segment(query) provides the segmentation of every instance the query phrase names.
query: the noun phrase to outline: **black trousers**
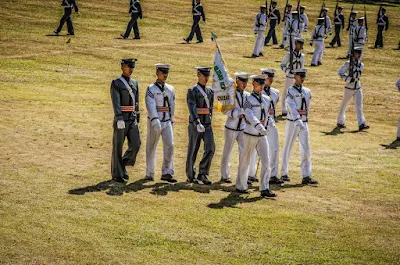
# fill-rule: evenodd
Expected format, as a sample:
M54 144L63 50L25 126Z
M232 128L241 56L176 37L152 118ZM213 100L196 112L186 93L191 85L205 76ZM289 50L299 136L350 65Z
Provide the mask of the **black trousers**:
M379 46L379 47L383 47L383 34L384 26L379 25L378 28L377 36L376 39L375 44L375 48Z
M266 38L265 39L264 45L267 45L269 42L272 36L273 42L274 45L278 44L278 42L275 29L276 25L276 22L273 22L277 20L271 20L271 22L269 30Z
M195 33L197 41L202 42L203 40L201 31L199 21L200 23L200 16L195 16L197 17L193 17L193 24L191 30L191 31L187 39L187 40L191 41L193 38Z
M138 20L139 16L137 14L133 13L131 13L131 19L128 24L127 27L126 31L124 35L127 39L131 33L132 27L134 32L134 37L136 38L140 38L140 34L138 24Z
M186 173L188 179L194 179L196 174L196 169L195 164L199 148L202 140L204 141L204 153L199 165L199 174L209 175L209 171L214 154L215 150L215 145L213 131L211 125L204 125L205 129L205 133L200 133L197 131L197 127L195 123L189 123L188 130L189 140L187 156L186 167Z
M330 43L331 47L332 46L335 44L338 44L336 45L341 46L340 34L341 30L341 25L336 25L335 23L335 35L331 42Z
M72 8L64 8L64 14L60 20L59 26L56 31L57 33L61 32L62 29L66 21L67 25L67 29L69 34L74 34L74 29L71 17L72 12Z
M134 166L136 161L136 157L141 145L140 136L138 126L136 121L134 120L125 121L125 129L117 129L117 120L114 120L113 130L114 128L113 137L112 159L111 162L111 174L113 179L122 179L127 173L125 167L128 166ZM122 155L125 138L129 139L128 140L128 148L122 157Z

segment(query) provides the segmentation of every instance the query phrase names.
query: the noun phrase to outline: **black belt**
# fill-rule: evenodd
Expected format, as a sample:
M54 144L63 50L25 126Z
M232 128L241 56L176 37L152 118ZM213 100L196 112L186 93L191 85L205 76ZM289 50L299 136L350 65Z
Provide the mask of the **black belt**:
M266 135L262 135L260 134L256 135L245 132L243 133L250 136L258 137L262 137Z
M235 131L239 131L240 132L244 130L242 129L234 129L230 128L225 125L225 128L229 130Z
M290 119L287 119L287 121L295 122L296 121L301 119L294 120ZM306 121L303 121L304 124L304 122L307 123L308 121L308 117Z

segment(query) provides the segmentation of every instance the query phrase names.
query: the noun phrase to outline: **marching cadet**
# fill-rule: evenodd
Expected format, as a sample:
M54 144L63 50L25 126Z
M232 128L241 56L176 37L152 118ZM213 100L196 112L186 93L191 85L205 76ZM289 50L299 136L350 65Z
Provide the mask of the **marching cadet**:
M118 182L123 182L130 179L126 170L126 166L134 166L136 161L136 157L141 145L139 130L138 125L140 119L139 104L139 91L138 82L135 80L130 78L135 67L136 59L129 58L127 59L122 59L121 62L122 76L112 81L110 91L114 113L115 114L113 128L114 128L113 137L113 143L111 169L112 179ZM128 148L123 156L122 155L125 138L128 138Z
M286 46L286 40L287 42L286 36L287 38L287 33L286 31L287 25L286 25L288 21L291 16L292 5L288 3L286 6L286 12L284 13L282 22L284 22L283 31L282 41L280 46L278 47L283 48Z
M202 17L204 23L206 23L206 19L203 7L201 3L201 0L192 0L192 8L193 22L190 34L187 38L184 38L184 42L185 40L187 44L191 42L194 36L195 33L196 35L197 43L202 43L203 41L202 35L199 22Z
M255 16L254 25L254 32L257 37L256 40L254 50L252 55L253 59L255 57L263 56L264 42L264 33L267 25L266 16L265 11L266 13L266 6L261 4L260 9L260 13L259 13Z
M138 26L138 22L137 22L139 18L142 19L142 9L139 0L130 0L130 8L128 13L131 14L131 19L128 24L127 27L125 34L121 34L121 38L122 36L125 40L129 37L132 27L134 31L134 36L133 40L134 39L140 40L140 34Z
M348 26L346 30L349 31L349 41L347 57L348 59L352 55L352 51L354 44L354 36L353 38L355 28L358 24L356 17L358 13L359 12L353 11L351 11L350 15L349 22Z
M268 110L270 119L268 123L267 130L267 137L269 148L270 159L269 162L271 173L270 184L280 184L284 182L277 177L278 172L279 152L279 140L278 131L275 125L276 119L276 107L279 100L279 91L271 86L272 85L276 70L267 68L268 69L261 69L263 75L265 75L265 85L262 94L267 95L270 100L270 106ZM254 149L254 153L251 158L248 181L251 183L259 180L255 177L257 169L257 153Z
M281 18L281 17L279 9L275 6L277 6L277 1L272 1L271 5L272 5L269 11L269 15L268 16L270 23L269 22L270 27L266 39L265 37L265 41L264 45L266 46L269 42L271 38L272 38L274 46L278 44L278 41L276 35L276 30L275 30L277 23L279 26Z
M382 13L378 15L377 26L378 24L378 30L377 37L375 43L375 48L383 48L383 30L387 31L389 26L389 19L387 15L386 14L386 10L387 9L383 8L381 10Z
M299 22L298 11L293 11L292 10L291 15L287 20L287 23L285 23L286 27L285 29L287 41L287 45L290 49L290 45L292 45L292 49L294 49L295 45L295 39L300 37L300 27ZM291 40L291 44L290 42Z
M326 37L325 33L326 31L324 23L325 19L323 18L318 18L318 25L316 25L312 34L310 42L310 46L312 46L315 42L315 49L312 57L311 66L323 65L322 64L322 59L325 48L324 40Z
M221 162L221 181L227 183L232 183L230 176L230 163L229 163L231 154L235 141L238 143L238 147L239 155L243 150L244 146L243 141L243 131L246 126L246 122L244 110L244 104L245 100L249 93L245 91L248 81L248 74L243 72L238 72L240 73L235 73L237 89L236 90L236 96L235 107L231 110L226 111L224 114L228 116L225 124L224 137L224 145L222 157Z
M360 80L362 72L364 65L360 60L362 51L362 47L355 47L353 54L353 62L346 61L339 70L338 74L343 81L345 81L345 85L344 94L339 111L337 121L337 128L346 128L346 119L345 114L346 110L351 98L354 98L355 105L357 116L359 128L360 132L361 131L370 127L366 124L366 121L363 112L363 97Z
M66 21L67 25L68 35L74 35L74 29L72 19L71 20L72 9L74 9L75 13L79 14L78 6L77 5L75 0L62 0L61 6L63 6L64 10L64 14L60 20L59 27L54 31L55 35L59 35Z
M366 28L364 26L364 17L361 17L357 19L357 26L355 26L353 34L354 41L354 45L360 48L364 49L365 42L368 40ZM363 54L362 52L360 60L361 59L362 59Z
M322 10L322 16L320 17L324 18L325 25L326 29L330 36L332 33L332 24L331 20L327 14L329 10L329 9L324 7Z
M270 100L268 96L262 94L265 82L265 75L252 75L253 83L253 91L250 95L246 97L245 106L244 105L246 119L248 123L244 130L244 148L239 157L239 163L238 174L236 182L236 190L240 193L248 193L248 176L250 160L256 150L261 160L262 165L261 172L261 177L259 190L261 191L261 196L271 197L275 197L276 195L270 191L269 186L270 175L269 158L269 150L267 138L267 128L270 121L268 111L270 107Z
M307 14L305 12L306 6L300 6L300 13L299 17L300 25L300 38L304 38L302 36L302 32L307 32L308 30L308 24L309 22Z
M284 89L282 95L283 98L286 98L287 91L289 87L293 86L295 81L293 71L295 69L299 69L304 68L305 55L301 51L303 48L304 43L304 39L298 38L295 41L295 48L293 52L288 51L284 57L280 65L281 69L285 74L285 78ZM281 105L282 109L282 115L284 118L287 114L286 106L284 100L283 100ZM289 61L292 57L292 62Z
M341 43L340 34L341 30L343 30L345 26L345 20L344 16L342 12L343 8L339 6L337 8L337 13L334 19L335 29L335 35L331 42L330 41L330 46L333 48L336 43L338 47L341 47Z
M153 181L155 173L156 151L160 136L162 137L164 158L162 168L162 175L161 180L167 181L173 183L178 181L173 177L174 173L174 167L173 163L174 153L173 125L174 121L175 99L175 94L174 87L166 83L171 65L156 63L156 74L157 78L156 82L148 87L146 92L145 101L148 114L147 127L146 158L146 180Z
M308 120L310 108L311 98L312 97L310 89L303 86L304 81L306 77L307 69L294 69L295 79L295 83L293 87L289 88L286 99L285 101L288 109L288 116L285 131L285 140L282 157L281 180L286 181L291 181L288 175L289 169L289 161L293 146L297 137L299 140L300 151L301 159L301 164L302 184L318 184L318 182L311 178L311 159L309 139L309 135Z
M212 121L212 111L214 98L214 94L212 90L206 86L208 82L210 74L210 67L196 67L197 70L198 82L195 86L188 90L187 97L187 103L189 110L189 124L188 128L189 140L186 165L186 172L189 183L197 183L202 182L206 185L210 185L213 183L208 178L210 168L215 149L214 137L211 123ZM204 151L203 156L200 162L197 180L195 179L196 171L195 164L201 141L202 139L204 142Z

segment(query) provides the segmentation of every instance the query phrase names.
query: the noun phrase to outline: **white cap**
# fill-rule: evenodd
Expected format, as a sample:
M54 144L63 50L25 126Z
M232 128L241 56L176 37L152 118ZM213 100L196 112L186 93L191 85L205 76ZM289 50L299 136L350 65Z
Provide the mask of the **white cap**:
M299 69L295 69L291 71L295 74L303 73L307 73L308 71L309 70L305 68L301 68Z
M244 72L238 72L234 73L235 77L241 79L246 79L246 81L249 77L249 74L248 74Z
M267 68L263 68L261 69L260 69L262 73L263 74L268 76L265 77L273 77L275 75L276 71L275 69Z
M170 64L156 63L155 65L157 69L160 68L166 69L170 69L172 65Z

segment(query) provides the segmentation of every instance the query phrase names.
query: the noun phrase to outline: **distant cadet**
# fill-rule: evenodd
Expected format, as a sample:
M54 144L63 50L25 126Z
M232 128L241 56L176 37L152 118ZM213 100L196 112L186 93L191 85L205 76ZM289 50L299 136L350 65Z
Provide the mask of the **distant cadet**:
M293 86L294 82L295 82L293 69L300 69L304 68L305 56L301 51L302 51L304 44L304 39L298 37L295 41L295 48L292 52L288 51L282 60L280 67L285 74L285 78L284 87L282 94L282 98L286 98L287 91L289 87ZM282 107L282 115L284 118L287 114L286 104L284 100L282 100L281 109Z
M305 38L302 35L303 32L307 32L308 30L309 21L308 18L307 14L305 12L306 6L301 5L300 8L300 13L299 17L300 25L300 38Z
M197 43L202 43L203 41L200 25L200 19L202 18L204 23L206 23L206 17L204 11L204 9L201 3L201 0L192 0L192 8L193 22L189 36L187 38L183 38L186 43L190 43L192 40L194 36L195 33L196 35Z
M156 74L157 78L156 82L151 85L147 88L145 99L148 114L147 125L146 159L146 180L154 181L156 158L156 151L160 136L162 137L163 153L163 161L161 171L162 175L161 180L167 181L173 183L178 181L173 177L174 173L174 166L173 162L174 158L174 144L173 129L175 106L175 88L166 82L171 66L170 64L166 64L156 63Z
M383 30L387 31L389 26L389 19L387 15L386 14L386 10L385 8L381 8L381 13L378 14L377 24L378 28L377 36L376 39L375 44L375 48L383 48ZM399 46L400 48L400 43Z
M188 128L189 140L186 164L186 171L188 182L197 184L201 182L206 185L210 185L213 183L208 179L209 171L215 150L215 145L212 124L212 114L214 98L213 90L206 86L209 79L211 67L196 67L198 79L198 83L187 91L187 103L189 111L189 124ZM200 162L198 175L196 180L196 169L195 164L199 148L202 140L204 143L204 149L203 156Z
M265 15L266 10L266 6L261 4L260 8L260 12L255 16L254 23L254 27L253 29L256 36L256 40L252 56L253 58L256 57L263 56L264 44L264 33L267 26L266 13Z
M300 38L300 29L299 16L298 11L292 11L291 14L286 23L286 27L284 31L286 32L287 46L289 50L290 48L293 50L295 46L295 40L296 38Z
M354 46L354 35L355 29L358 24L356 17L358 13L359 12L353 11L351 11L350 15L349 22L348 26L346 30L349 31L349 40L347 57L348 59L352 55L352 51Z
M140 120L139 103L139 89L138 82L131 78L132 73L135 66L136 59L129 58L127 59L122 59L121 62L122 76L112 81L110 91L114 114L114 119L113 126L114 130L113 135L113 142L111 166L111 173L113 181L124 182L130 178L126 170L126 166L134 166L136 161L136 157L141 144L138 124ZM122 154L125 138L128 138L128 148L122 157Z
M244 107L246 119L248 123L244 131L244 148L239 157L239 163L238 174L236 182L236 190L240 193L248 193L248 175L251 158L256 150L261 160L261 176L259 189L261 193L261 196L269 197L273 197L277 196L269 189L270 172L269 159L269 150L267 136L267 128L270 121L269 116L270 100L268 96L261 94L264 87L265 79L265 75L253 75L250 77L253 81L253 91L246 99Z
M283 32L282 41L279 47L282 48L286 47L286 41L288 41L287 38L287 33L286 28L287 30L287 24L292 15L292 5L289 3L288 3L285 8L286 12L284 12L282 22L284 22L283 28Z
M245 91L248 81L248 74L244 72L235 72L236 82L236 96L235 104L234 108L223 113L227 116L225 125L224 134L224 144L223 151L221 159L221 164L220 168L221 174L221 181L227 183L231 183L230 172L230 159L233 147L236 141L238 145L238 149L239 155L243 150L244 146L243 137L243 131L246 126L246 122L244 109L244 105L246 97L251 94Z
M311 96L311 90L303 86L304 81L306 77L307 69L294 69L295 79L295 84L288 91L285 102L288 110L288 114L285 131L285 141L283 149L282 157L281 180L287 182L291 181L288 175L289 169L289 161L293 146L297 138L299 139L299 143L301 160L301 166L302 184L318 184L318 182L311 178L311 172L312 170L310 146L309 139L309 132L308 121L312 94Z
M332 33L332 24L331 20L328 15L328 13L329 9L324 7L322 10L322 14L321 17L324 18L324 22L326 29L327 32L325 34L329 33L330 36Z
M341 42L340 35L341 31L345 28L345 18L342 12L343 10L344 9L340 6L338 6L336 15L334 19L335 29L335 35L330 44L331 48L332 46L333 48L336 43L338 47L341 47Z
M312 34L310 41L310 45L311 47L314 43L315 45L315 49L312 58L311 62L311 66L317 66L322 65L322 60L325 48L325 46L324 41L327 36L325 35L326 29L324 24L325 20L324 18L318 18L318 23L315 27Z
M142 8L140 3L139 0L130 0L130 7L128 13L131 14L131 19L129 22L125 33L120 35L125 39L126 39L128 38L133 27L134 34L134 38L132 39L139 40L140 38L140 33L138 25L138 19L142 19Z
M264 45L266 46L269 42L272 37L273 45L277 45L278 43L277 37L276 34L276 25L279 25L280 23L281 17L279 9L277 7L277 1L272 1L268 16L269 22L269 30L266 38L265 39Z
M364 17L361 17L357 19L357 24L354 29L353 36L354 41L354 45L358 47L358 48L362 48L364 50L365 43L369 40L368 39L366 28L364 26ZM362 60L363 54L365 52L362 52L360 60L361 58Z
M354 98L355 106L359 128L360 131L370 128L366 123L366 120L363 113L363 94L361 88L361 76L364 65L360 60L362 51L362 47L355 47L352 57L349 61L345 62L339 70L338 73L339 77L345 82L344 94L339 111L337 119L337 128L346 128L346 120L345 113L349 103L352 98Z
M77 5L75 0L62 0L61 6L63 6L64 10L64 14L60 20L59 27L54 31L55 35L59 35L66 21L67 25L68 35L75 35L74 32L74 28L73 23L71 18L72 10L73 8L75 12L75 13L79 14L78 5Z

